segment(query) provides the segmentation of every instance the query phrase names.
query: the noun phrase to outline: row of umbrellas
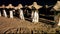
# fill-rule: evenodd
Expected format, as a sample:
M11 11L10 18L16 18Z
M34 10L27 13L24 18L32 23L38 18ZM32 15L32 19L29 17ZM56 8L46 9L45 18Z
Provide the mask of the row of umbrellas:
M39 15L38 17L39 13L38 15L38 9L42 8L44 6L39 5L35 2L33 2L33 4L29 6L26 5L26 7L27 7L31 9L33 8L37 10L33 10L31 15L32 21L32 22L36 23L39 22ZM21 10L21 8L25 8L21 5L23 4L19 4L19 5L15 7L11 4L10 4L7 6L4 5L0 6L0 8L5 8L9 9L10 8L14 8L15 10L20 9L19 12L21 14L19 15L22 20L26 20L24 19L23 10ZM10 18L13 18L13 11L11 9L10 14ZM7 16L6 11L4 9L4 14L6 18ZM57 1L57 2L58 5L56 5L60 7L59 5L60 1ZM46 4L46 8L52 7L47 5ZM57 9L54 7L53 7L53 8Z
M20 4L16 7L15 7L11 4L10 4L7 6L4 5L0 6L0 8L5 8L9 9L10 8L19 9L23 7L22 4Z
M10 4L7 6L4 5L0 6L0 8L13 8L18 9L23 8L22 4L19 4L19 5L15 7L11 4ZM37 3L33 3L32 5L28 6L31 10L32 8L30 7L34 6L36 9L40 9L38 8L42 6L37 5ZM60 7L60 1L57 1L57 3L55 7L53 7L54 9L58 10L57 7ZM44 7L48 8L52 6L50 6L47 5Z
M16 10L19 9L19 15L22 20L26 20L24 19L23 10L21 8L23 8L22 4L19 4L18 6L14 7L12 4L9 4L8 6L2 5L2 6L0 6L0 8L6 8L9 9L9 8L12 8ZM34 10L34 11L32 11L32 22L38 22L39 19L38 17L40 17L38 16L38 11L36 11ZM38 10L38 9L43 7L37 4L36 2L33 2L33 4L29 6L27 6L29 8L32 9L33 6L36 10ZM10 18L13 18L13 11L11 10L11 11L9 11L10 12ZM3 10L4 16L7 17L7 13L6 13L5 9ZM0 12L0 15L1 15L1 12ZM35 12L34 11L35 11ZM33 16L34 16L34 17Z
M0 8L7 8L7 9L11 8L18 9L23 8L22 4L18 4L18 6L14 6L11 4L10 4L7 6L4 5L0 6ZM32 9L32 5L33 6L37 9L39 9L39 8L44 6L39 5L35 2L33 2L33 4L29 6L25 5L25 7L27 7L31 9ZM45 7L47 8L52 7L47 5Z
M7 9L11 8L18 9L23 8L22 4L17 5L19 6L14 6L11 4L10 4L7 6L4 5L0 6L0 8L9 8ZM44 6L39 5L38 6L36 2L33 2L33 4L29 6L26 7L30 7L29 8L32 9L31 7L33 6L37 9L39 9L39 8ZM60 7L60 1L57 1L56 6L52 8L54 8L55 10L59 10L56 8ZM52 6L45 5L46 8L48 8Z

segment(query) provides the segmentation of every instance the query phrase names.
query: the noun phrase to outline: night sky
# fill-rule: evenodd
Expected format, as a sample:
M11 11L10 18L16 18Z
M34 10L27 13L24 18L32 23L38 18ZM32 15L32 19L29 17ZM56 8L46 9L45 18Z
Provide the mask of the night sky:
M15 6L16 6L20 3L23 5L31 5L34 1L38 3L39 5L43 5L43 6L47 4L48 5L52 5L56 4L57 0L0 0L0 5L5 4L5 5L12 4Z

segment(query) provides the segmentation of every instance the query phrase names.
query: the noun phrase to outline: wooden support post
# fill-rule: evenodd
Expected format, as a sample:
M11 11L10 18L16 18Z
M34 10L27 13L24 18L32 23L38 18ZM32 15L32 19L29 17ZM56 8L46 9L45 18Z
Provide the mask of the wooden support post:
M33 17L34 15L32 22L36 23L39 22L39 18L38 11L35 11Z
M32 11L31 18L33 18L34 12L35 11Z
M10 18L13 18L13 11L10 11Z
M19 12L20 13L19 16L22 20L26 20L24 18L23 10L20 9Z
M3 13L4 17L7 17L7 14L5 10L3 10Z

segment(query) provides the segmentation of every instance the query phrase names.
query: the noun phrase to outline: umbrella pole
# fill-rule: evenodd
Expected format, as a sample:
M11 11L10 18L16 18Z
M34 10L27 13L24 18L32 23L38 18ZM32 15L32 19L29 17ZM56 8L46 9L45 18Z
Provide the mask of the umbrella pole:
M10 18L13 18L13 11L10 11Z
M39 17L38 10L36 10L36 14L37 12L36 17L36 22L39 22Z
M1 15L1 10L0 12L0 17Z
M31 18L33 18L34 12L35 11L32 11Z
M19 17L22 19L20 20L25 20L24 17L23 10L20 9L19 12Z
M3 13L4 17L7 17L7 14L5 10L3 10Z
M33 20L32 22L36 23L39 22L39 17L38 12L39 11L35 10L33 17L34 15Z

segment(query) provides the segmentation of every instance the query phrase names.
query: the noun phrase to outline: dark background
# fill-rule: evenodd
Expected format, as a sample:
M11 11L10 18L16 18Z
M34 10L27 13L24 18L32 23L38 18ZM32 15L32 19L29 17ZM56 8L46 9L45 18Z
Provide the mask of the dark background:
M35 1L40 5L44 5L43 6L47 4L48 5L52 5L56 4L57 0L4 0L0 0L0 5L5 4L5 5L12 4L15 6L19 4L20 3L23 5L30 5Z

